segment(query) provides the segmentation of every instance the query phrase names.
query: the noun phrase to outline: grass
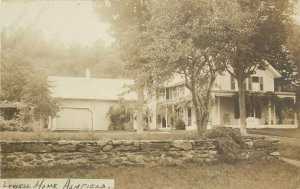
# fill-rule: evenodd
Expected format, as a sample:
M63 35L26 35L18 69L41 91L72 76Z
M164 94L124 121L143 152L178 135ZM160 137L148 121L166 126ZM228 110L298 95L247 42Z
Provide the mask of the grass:
M294 146L283 144L279 144L279 151L281 155L282 156L286 158L297 160L299 160L300 162L300 147L298 146Z
M300 138L300 128L296 129L250 129L249 128L248 133L253 134L267 135L278 136L285 137L296 138Z
M300 130L299 128L297 129L250 129L249 128L248 133L253 134L265 135L270 136L276 136L283 137L285 138L280 138L279 143L279 151L282 157L298 160L300 160Z
M137 139L137 140L141 139L150 140L166 140L187 139L195 139L199 138L196 131L183 131L161 132L147 132L140 134L134 132L122 131L103 131L95 132L89 131L91 132L85 131L80 132L72 131L74 132L69 131L61 132L40 131L38 132L0 132L0 140L13 141L36 140L76 140L80 141L93 140L112 140L110 139L118 140L116 139L123 140L132 140Z
M252 129L247 131L249 132L247 133L253 134L257 134L271 136L276 136L283 137L285 138L280 138L279 143L279 151L281 155L282 156L286 158L297 160L300 160L300 129Z
M44 169L2 170L2 178L84 178L104 179L102 178L115 179L115 188L127 188L136 189L143 188L147 189L160 188L174 188L221 189L254 189L295 189L300 187L300 169L288 165L278 160L272 160L272 161L248 163L249 162L241 162L234 164L226 164L206 165L192 164L180 167L158 167L154 168L138 167L114 167L97 169L84 167L75 168L73 167L57 167Z

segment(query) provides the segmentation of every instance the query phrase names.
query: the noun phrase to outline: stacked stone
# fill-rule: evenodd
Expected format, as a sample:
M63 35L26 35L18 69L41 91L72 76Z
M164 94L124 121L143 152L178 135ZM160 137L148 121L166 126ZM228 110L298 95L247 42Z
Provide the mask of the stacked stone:
M85 141L35 141L13 142L0 141L1 149L1 167L6 168L35 167L41 166L45 167L60 166L89 166L94 167L113 166L130 165L153 166L165 166L182 165L188 163L207 163L219 161L220 157L218 153L215 140L210 139L204 140L129 140ZM261 139L246 139L244 142L243 150L240 156L243 159L247 159L254 155L257 155L259 151L262 156L267 156L273 153L277 152L277 141Z
M253 160L260 159L268 159L273 157L278 158L280 154L279 155L278 148L278 140L276 139L256 138L252 138L254 139L247 139L243 140L242 152L239 154L240 159L249 159Z

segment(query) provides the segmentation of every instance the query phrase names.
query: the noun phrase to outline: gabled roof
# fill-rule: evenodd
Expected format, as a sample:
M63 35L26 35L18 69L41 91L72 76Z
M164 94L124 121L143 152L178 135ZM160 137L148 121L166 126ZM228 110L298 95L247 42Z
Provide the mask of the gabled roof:
M271 64L266 61L265 60L266 66L266 70L267 70L273 74L274 78L278 78L283 76L271 65Z
M119 100L121 97L125 100L136 100L136 93L129 90L129 86L134 84L134 80L122 79L101 79L95 78L73 77L67 77L49 76L48 81L50 85L51 96L55 98L70 99L98 100Z

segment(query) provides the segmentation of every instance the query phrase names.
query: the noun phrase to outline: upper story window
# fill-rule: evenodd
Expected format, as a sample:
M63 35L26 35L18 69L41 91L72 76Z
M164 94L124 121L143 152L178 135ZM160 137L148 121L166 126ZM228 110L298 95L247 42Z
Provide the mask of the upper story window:
M256 76L252 76L246 80L244 84L247 89L251 91L263 91L264 89L263 77ZM231 90L236 90L237 88L235 80L236 79L232 76L230 76ZM248 79L248 83L247 81Z
M160 95L159 95L161 99L164 99L166 95L166 91L163 87L163 89L160 89Z
M258 91L262 91L264 90L263 77L253 76L251 76L248 80L248 90Z
M172 87L168 87L166 88L161 90L160 94L160 98L161 97L165 96L166 97L162 99L174 99L184 95L184 85L179 85L177 86ZM163 92L164 91L166 92Z

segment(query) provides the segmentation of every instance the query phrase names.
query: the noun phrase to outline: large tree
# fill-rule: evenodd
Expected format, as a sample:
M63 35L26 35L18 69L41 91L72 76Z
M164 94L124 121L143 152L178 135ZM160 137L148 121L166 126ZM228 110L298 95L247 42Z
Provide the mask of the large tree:
M227 58L227 69L232 76L237 80L239 91L240 121L241 131L243 135L247 135L246 126L245 96L246 86L245 81L259 68L263 69L267 66L266 61L271 62L273 65L280 64L286 60L286 52L285 47L287 36L287 27L290 22L289 2L287 1L276 0L270 1L257 0L253 1L245 0L236 1L235 6L227 7L228 13L224 15L225 20L224 24L228 38L226 44L223 49ZM227 14L231 19L226 18Z
M95 2L94 4L96 9L100 16L100 19L111 24L111 33L116 39L119 46L119 50L120 54L124 61L127 72L131 78L135 79L135 87L138 93L137 112L137 132L139 133L143 131L144 88L147 83L148 77L144 72L139 69L144 60L141 59L141 50L145 45L145 41L141 39L141 35L145 29L145 22L149 19L147 9L147 1L143 0L128 0L124 1L114 0L106 0L108 1Z
M287 46L289 50L293 61L295 62L296 66L296 70L293 70L293 71L291 75L293 76L287 81L290 82L289 89L292 89L292 91L296 92L297 97L296 106L296 112L298 112L298 121L300 118L300 74L299 76L300 70L300 27L300 23L297 24L293 25L291 32L288 39L288 44Z
M54 116L58 110L57 102L50 95L50 87L47 80L46 76L37 72L32 66L29 62L25 61L24 59L14 52L6 52L2 57L2 78L1 76L2 81L1 100L12 102L21 102L21 107L19 116L20 120L26 123L35 120L39 120L45 123L49 116Z
M177 1L152 1L148 4L151 17L151 19L147 24L147 30L144 34L144 40L148 42L147 46L143 50L143 54L145 59L150 61L142 65L143 71L150 75L156 86L163 85L164 81L171 79L176 73L184 75L185 81L185 86L191 91L191 99L192 105L195 111L197 128L199 134L203 134L207 127L210 112L212 105L212 98L211 93L216 77L218 73L224 71L224 64L220 63L225 60L222 57L222 52L218 49L223 43L224 34L218 19L221 15L223 4L218 6L213 1L207 0L193 0Z

